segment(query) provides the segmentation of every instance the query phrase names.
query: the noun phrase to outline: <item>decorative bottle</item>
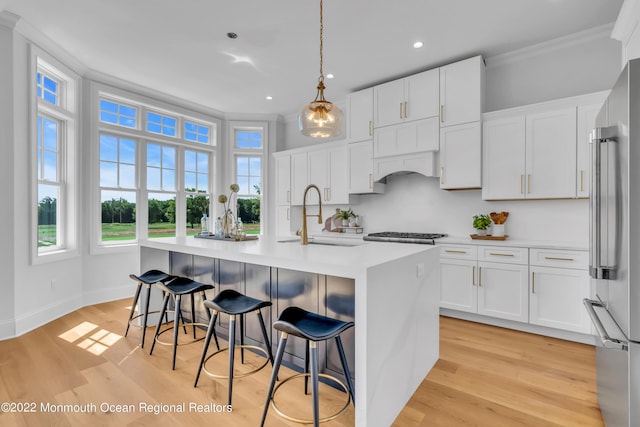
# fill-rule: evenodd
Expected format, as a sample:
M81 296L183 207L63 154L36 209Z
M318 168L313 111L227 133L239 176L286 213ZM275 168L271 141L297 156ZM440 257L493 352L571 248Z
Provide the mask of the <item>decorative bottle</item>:
M203 215L201 219L201 235L208 235L209 233L208 218L205 212Z

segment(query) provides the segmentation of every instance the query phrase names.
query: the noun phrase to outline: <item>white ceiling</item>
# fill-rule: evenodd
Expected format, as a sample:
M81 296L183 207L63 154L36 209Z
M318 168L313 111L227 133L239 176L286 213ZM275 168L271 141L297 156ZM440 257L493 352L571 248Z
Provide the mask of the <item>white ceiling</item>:
M0 8L18 15L61 46L89 68L228 113L292 113L314 98L319 70L319 0L187 0L0 0ZM326 99L339 101L351 91L477 54L488 57L598 26L615 22L623 0L324 0L324 73L335 73L335 78L327 81ZM413 49L411 45L416 39L425 42L423 49ZM234 40L228 39L225 33L233 31L240 36Z

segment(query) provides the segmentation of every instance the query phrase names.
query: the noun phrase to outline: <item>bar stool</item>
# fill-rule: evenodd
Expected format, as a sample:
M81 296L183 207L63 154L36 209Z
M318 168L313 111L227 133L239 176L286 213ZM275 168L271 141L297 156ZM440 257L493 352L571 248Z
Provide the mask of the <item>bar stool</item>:
M157 283L158 287L165 292L165 296L159 320L155 330L154 339L149 355L152 355L156 342L165 345L173 345L172 366L172 370L175 370L175 366L178 341L178 330L180 325L181 313L181 297L184 295L190 295L191 299L191 320L188 324L183 321L183 327L189 326L193 326L193 331L194 339L184 344L190 344L201 340L202 338L196 340L196 326L201 326L206 327L206 324L196 322L195 313L194 294L200 292L204 302L206 299L206 290L213 289L212 285L200 283L185 277L178 277L167 283ZM169 300L172 296L175 300L174 321L174 325L161 331L162 318L166 313ZM173 342L171 343L159 340L160 335L172 329L173 329ZM211 319L211 312L207 309L207 316Z
M158 270L149 270L139 276L132 274L129 275L130 278L138 283L131 307L129 318L124 336L126 337L127 335L132 321L142 316L143 318L141 344L141 348L144 348L146 330L149 311L149 305L151 289L151 285L155 283L165 283L175 277ZM138 308L138 314L134 316L143 284L147 286L145 307L143 312ZM154 311L150 313L157 313L160 311Z
M240 337L241 363L244 363L244 349L249 348L259 351L267 356L265 362L260 366L246 373L235 375L235 378L241 378L257 372L266 366L270 361L273 367L273 357L269 340L261 311L261 309L272 305L271 301L265 301L246 296L234 290L228 289L221 292L211 300L204 301L205 306L213 312L207 332L200 363L195 380L194 387L197 387L201 371L214 378L228 378L228 404L231 405L232 399L232 390L234 375L234 369L236 317L240 316ZM224 313L230 315L229 338L229 347L221 350L216 337L217 351L207 357L207 352L212 333L215 334L215 324L219 313ZM266 350L261 347L244 344L244 314L256 311L265 343ZM229 350L229 366L228 375L218 375L207 370L205 365L208 360L220 353Z
M309 312L298 307L288 307L282 313L279 318L273 325L275 329L281 331L281 336L278 346L260 426L264 426L270 402L276 412L284 418L297 423L319 425L319 423L335 419L347 409L351 400L355 406L354 389L340 335L344 331L354 326L354 322L346 322ZM279 387L291 380L302 376L311 377L313 416L312 420L297 419L283 413L277 406L275 400L275 395ZM307 344L310 348L310 360L305 360L305 368L310 363L310 373L305 369L305 373L297 374L286 379L276 386L277 376L281 364L289 333L290 334L307 340ZM346 405L336 413L325 418L319 419L318 384L318 377L328 378L339 384L348 393ZM318 372L318 355L317 342L329 340L335 338L347 384L346 385L336 378L327 374Z

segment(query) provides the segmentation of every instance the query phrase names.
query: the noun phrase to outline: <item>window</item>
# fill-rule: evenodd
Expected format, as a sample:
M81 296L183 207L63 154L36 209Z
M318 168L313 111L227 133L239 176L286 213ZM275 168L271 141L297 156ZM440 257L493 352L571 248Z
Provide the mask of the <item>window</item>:
M175 118L167 116L152 112L147 112L147 126L146 130L150 132L168 136L175 137L176 135L176 125L177 121Z
M234 148L233 152L235 165L234 180L239 186L238 199L238 215L245 225L248 234L260 234L262 218L261 213L262 187L264 148L263 137L265 131L264 126L248 127L236 126L233 131L234 139Z
M196 142L204 144L210 144L210 127L195 123L186 121L184 127L184 138L188 141Z
M94 237L95 248L105 248L132 244L139 238L154 238L192 235L200 232L200 220L204 212L209 214L213 175L217 121L195 113L151 99L94 84L94 98L99 105L98 114L94 119L97 124L97 137L99 148L99 181L101 220L99 238Z
M149 238L175 236L176 230L175 222L176 206L176 147L147 143L147 188L150 192L147 197L148 203L148 234Z
M125 127L132 128L136 128L137 122L137 108L103 99L100 102L100 121Z
M46 259L54 259L65 254L72 254L76 248L76 227L75 216L76 190L75 183L72 178L75 174L74 160L77 156L75 143L77 134L76 93L77 76L72 77L72 73L60 64L55 66L39 54L35 47L32 59L34 68L32 94L34 136L32 144L33 179L32 222L35 232L32 247L32 262L39 262L41 256L57 255Z
M100 176L101 224L101 242L108 242L128 240L136 240L136 140L108 134L100 134Z

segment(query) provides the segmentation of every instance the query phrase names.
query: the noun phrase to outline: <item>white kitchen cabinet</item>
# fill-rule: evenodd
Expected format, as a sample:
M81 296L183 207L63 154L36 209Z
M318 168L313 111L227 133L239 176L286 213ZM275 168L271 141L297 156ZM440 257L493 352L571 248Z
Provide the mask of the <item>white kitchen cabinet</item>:
M591 146L589 142L591 130L595 128L595 121L598 113L602 106L602 103L579 106L577 112L577 159L576 182L576 193L578 198L588 198L591 175L591 167L590 156Z
M349 204L348 186L349 182L347 148L343 143L338 146L315 148L307 151L297 152L291 155L291 184L292 192L291 197L292 205L302 205L305 187L310 184L314 184L318 187L323 203L340 204ZM318 205L318 194L312 190L307 193L307 205Z
M373 157L377 158L439 150L439 128L437 116L426 119L410 122L394 126L390 126L376 129L374 133L374 148Z
M526 198L542 199L557 198L572 198L576 196L576 107L562 109L526 115Z
M509 117L492 116L484 121L483 143L484 147L483 160L483 199L488 200L511 199L535 199L574 198L576 194L576 107L517 115Z
M481 56L478 56L440 67L440 115L441 127L445 127L473 122L479 122L481 118L483 103L484 79L484 62Z
M439 69L433 69L404 78L385 83L374 87L374 128L397 124L409 121L418 120L439 115Z
M442 247L440 253L441 293L441 307L522 322L528 322L528 267L526 258L527 248L478 247L467 245L438 245ZM504 262L491 262L495 259ZM524 265L520 262L524 257Z
M532 324L588 334L591 333L591 322L582 302L584 298L591 298L591 288L588 270L588 251L541 250L532 248L530 263L530 323Z
M299 206L303 204L303 199L304 191L309 182L308 173L308 157L306 152L298 152L291 155L291 197L290 195L291 205L297 205Z
M349 194L384 193L386 184L374 181L373 176L373 140L368 140L349 144L347 148L349 164L348 172L349 176Z
M515 199L524 198L525 143L525 119L523 115L509 117L494 117L483 120L483 159L482 198L486 200Z
M291 156L288 155L275 156L276 182L276 204L279 206L290 205L291 201Z
M478 294L476 283L477 257L477 249L475 246L463 245L439 245L440 249L440 293L441 295L440 306L446 308L467 312L476 313Z
M481 170L481 125L480 121L440 128L440 149L439 153L440 171L440 188L447 189L481 188Z
M348 99L348 133L350 142L364 141L373 138L373 88L368 88L349 94Z
M286 205L276 206L276 236L286 236L291 234L291 210L290 206Z

